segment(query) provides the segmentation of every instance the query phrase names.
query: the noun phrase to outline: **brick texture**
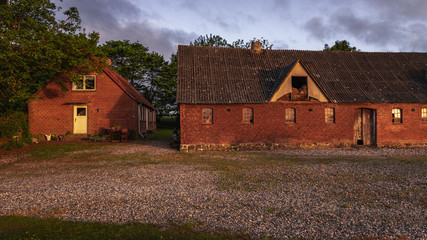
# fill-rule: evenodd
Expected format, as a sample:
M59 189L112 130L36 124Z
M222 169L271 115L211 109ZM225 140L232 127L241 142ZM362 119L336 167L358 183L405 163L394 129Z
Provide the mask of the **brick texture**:
M28 112L30 131L33 135L42 134L65 134L68 130L73 134L74 108L75 105L87 105L88 134L98 134L102 128L109 128L115 125L120 125L124 128L134 130L138 129L138 122L137 103L131 98L113 81L104 73L96 76L96 91L83 91L78 92L69 90L65 92L61 90L61 86L55 82L50 82L41 90L36 93L37 97L28 103ZM71 90L71 83L67 82L66 87Z
M376 123L376 131L377 145L410 144L427 144L427 124L423 124L421 118L421 108L427 108L426 104L414 104L400 103L396 104L378 103L341 103L297 102L278 102L263 104L196 105L188 104L180 104L181 138L181 144L195 145L200 144L220 144L263 143L267 144L280 143L313 143L354 144L354 136L355 114L362 108L375 109L377 114ZM254 123L244 125L242 115L245 107L254 108ZM213 108L213 124L202 124L202 108ZM399 124L392 123L392 108L402 108L403 123ZM285 123L285 108L294 108L296 113L296 123ZM325 110L328 106L335 109L335 123L325 123Z

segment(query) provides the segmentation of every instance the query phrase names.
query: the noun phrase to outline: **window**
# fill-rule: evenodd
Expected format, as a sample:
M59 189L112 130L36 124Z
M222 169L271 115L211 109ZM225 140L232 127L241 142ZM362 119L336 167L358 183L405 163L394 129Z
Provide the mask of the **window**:
M205 124L212 124L213 122L213 110L210 108L206 108L202 110L202 123Z
M325 108L325 122L328 123L334 123L335 121L335 119L334 108Z
M295 123L295 109L293 108L287 108L286 111L286 123Z
M427 108L423 108L422 107L421 112L422 123L426 123L427 125Z
M393 110L392 108L392 122L395 123L402 123L402 110L398 108L394 108Z
M301 77L296 76L292 76L292 91L291 100L296 101L304 101L308 100L307 78L306 76L299 76Z
M253 123L253 109L251 108L244 108L243 111L243 123L246 124Z
M77 91L93 91L97 88L95 88L95 84L96 76L94 75L85 75L83 78L72 84L72 90Z

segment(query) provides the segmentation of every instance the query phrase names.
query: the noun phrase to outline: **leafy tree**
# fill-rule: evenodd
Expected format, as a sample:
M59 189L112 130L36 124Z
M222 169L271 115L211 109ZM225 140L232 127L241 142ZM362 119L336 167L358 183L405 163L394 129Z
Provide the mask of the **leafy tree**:
M211 35L204 35L206 36L200 35L196 40L195 38L194 42L191 42L190 45L201 46L206 46L225 47L230 47L230 44L228 44L227 40L224 39L218 35L214 35L210 34Z
M261 43L261 48L264 49L272 49L273 45L274 44L270 44L269 41L261 37L261 39L254 38L251 40L245 42L243 39L239 39L235 41L231 44L231 47L238 48L245 48L249 49L252 47L252 43L256 41L262 42Z
M261 48L266 49L271 49L273 45L269 43L269 41L261 37L260 39L255 38L255 37L251 40L245 42L243 39L239 39L235 41L230 44L227 40L217 35L209 34L211 35L204 35L206 36L201 35L193 42L190 43L190 45L201 46L207 46L224 47L241 48L245 48L250 49L252 45L252 42L259 41L261 42Z
M177 107L176 102L176 87L177 65L177 59L176 55L172 55L170 63L164 60L164 57L154 52L150 53L148 48L137 42L132 43L127 40L121 41L108 41L100 47L111 60L113 67L124 77L129 80L134 87L143 94L145 98L153 104L159 111L159 115L165 115L172 111L176 111Z
M358 52L361 50L356 48L357 47L352 47L350 46L350 42L346 41L347 40L343 40L341 41L337 40L333 46L331 47L330 48L328 44L325 44L323 51L343 51Z
M66 74L74 80L78 79L78 74L95 69L96 65L89 57L102 57L101 51L96 48L99 38L97 33L86 34L80 27L81 22L78 11L75 6L61 13L65 16L65 20L57 20L56 13L62 10L49 0L10 0L0 2L0 111L25 109L25 101L29 98L48 81L54 79L60 74Z

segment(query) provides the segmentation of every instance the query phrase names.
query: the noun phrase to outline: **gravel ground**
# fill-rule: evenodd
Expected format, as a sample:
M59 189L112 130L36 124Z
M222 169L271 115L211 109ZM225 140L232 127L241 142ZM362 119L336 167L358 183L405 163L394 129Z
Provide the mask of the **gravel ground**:
M140 222L166 225L192 223L197 230L240 232L247 234L255 239L274 238L347 239L354 237L380 239L427 239L426 219L427 193L426 162L422 160L427 154L427 148L401 149L350 149L284 150L265 153L267 157L286 158L291 155L308 157L325 156L344 156L375 157L377 160L349 161L335 161L324 163L277 164L273 166L250 167L237 170L242 178L235 178L218 170L213 170L199 164L182 164L172 159L186 156L170 149L164 142L159 141L148 144L132 144L110 147L108 153L114 156L147 152L153 159L160 158L171 160L160 164L124 165L109 167L100 162L91 164L88 169L83 161L81 170L75 166L67 167L68 161L50 161L44 162L18 161L0 165L0 215L15 215L38 216L87 221L118 222ZM246 152L242 153L204 153L200 157L218 156L229 159L258 153ZM406 161L390 160L389 155L396 156L416 157L417 161ZM229 187L224 187L224 182L236 181ZM256 188L237 187L250 185ZM99 167L92 166L99 163Z

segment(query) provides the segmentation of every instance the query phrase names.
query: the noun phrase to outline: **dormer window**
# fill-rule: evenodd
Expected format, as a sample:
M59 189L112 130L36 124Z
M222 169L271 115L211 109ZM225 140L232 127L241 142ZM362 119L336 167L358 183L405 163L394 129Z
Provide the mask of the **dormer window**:
M94 75L85 75L81 80L80 78L77 82L73 82L72 86L72 90L75 91L95 91L96 89L96 76Z
M307 81L307 77L305 76L292 76L292 91L291 100L296 101L304 101L308 100L308 94Z

